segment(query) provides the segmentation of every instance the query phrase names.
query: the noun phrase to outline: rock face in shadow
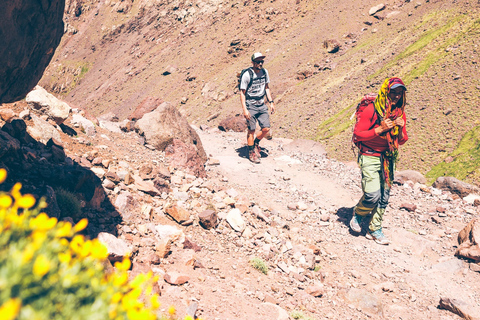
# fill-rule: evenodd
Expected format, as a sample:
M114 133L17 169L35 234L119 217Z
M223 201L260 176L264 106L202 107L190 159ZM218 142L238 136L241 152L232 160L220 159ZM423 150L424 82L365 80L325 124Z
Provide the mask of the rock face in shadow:
M0 103L14 102L21 99L35 86L42 76L45 69L49 63L60 41L64 31L63 16L65 0L11 0L3 2L0 12Z

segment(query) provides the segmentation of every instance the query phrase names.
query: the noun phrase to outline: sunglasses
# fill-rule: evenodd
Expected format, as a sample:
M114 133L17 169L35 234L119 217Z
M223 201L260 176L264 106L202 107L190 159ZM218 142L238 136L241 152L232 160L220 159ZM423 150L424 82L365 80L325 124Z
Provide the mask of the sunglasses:
M258 61L253 61L254 63L258 64L262 64L265 62L262 60Z

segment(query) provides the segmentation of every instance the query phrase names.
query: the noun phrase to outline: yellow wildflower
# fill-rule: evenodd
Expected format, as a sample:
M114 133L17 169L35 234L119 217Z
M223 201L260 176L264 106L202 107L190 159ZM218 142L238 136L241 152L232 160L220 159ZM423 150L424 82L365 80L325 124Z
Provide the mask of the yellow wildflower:
M98 240L99 239L95 239L93 240L92 241L91 254L93 258L104 260L105 259L108 257L108 250L105 245Z
M116 292L112 297L111 302L115 304L116 303L117 303L121 300L123 296L120 292Z
M84 219L82 219L74 226L74 230L75 232L79 232L83 230L87 227L88 223L88 221L85 217Z
M127 311L127 315L128 319L133 320L145 320L156 319L156 316L149 311L144 309L142 310L134 310L131 309Z
M175 307L174 306L170 306L168 309L168 313L171 315L174 315L176 311Z
M21 187L22 189L22 184L18 182L12 187L10 193L16 200L22 197L21 192L20 194Z
M24 264L30 261L33 257L36 250L36 248L32 245L28 245L24 251L23 250L22 257L22 264Z
M44 213L40 213L38 216L30 220L30 226L32 229L43 230L47 231L55 227L57 223L57 219L55 218L49 218L48 215Z
M70 248L71 248L73 252L77 253L80 252L82 246L84 242L84 236L80 235L76 235L72 240L70 243Z
M19 313L21 307L22 301L18 298L14 298L5 302L0 308L0 319L5 320L12 320L16 318Z
M12 204L13 201L12 200L11 196L7 194L4 194L0 195L0 207L3 208L9 208Z
M131 266L131 262L129 258L130 257L125 257L122 262L116 262L114 265L118 270L125 271L129 270Z
M46 233L42 231L35 230L31 235L32 240L31 245L32 243L33 248L38 249L42 246L47 237Z
M71 236L72 230L72 226L70 222L61 222L60 224L59 222L59 227L56 231L55 236L56 237L60 238L67 237Z
M50 263L44 255L39 255L35 260L33 267L33 272L34 274L39 276L42 277L49 271L50 267Z
M126 273L122 273L124 274L115 274L113 277L113 282L114 286L119 287L125 284L128 280L128 274Z
M153 294L150 298L150 303L153 309L158 309L160 306L159 298L158 294Z
M60 262L67 264L71 261L72 257L70 253L68 251L64 253L59 253L58 256Z
M34 197L32 195L28 194L26 195L25 195L16 200L16 205L21 208L28 209L33 207L36 201Z
M0 171L0 184L4 182L7 177L7 171L3 168L1 168Z
M195 320L189 315L187 315L184 320Z

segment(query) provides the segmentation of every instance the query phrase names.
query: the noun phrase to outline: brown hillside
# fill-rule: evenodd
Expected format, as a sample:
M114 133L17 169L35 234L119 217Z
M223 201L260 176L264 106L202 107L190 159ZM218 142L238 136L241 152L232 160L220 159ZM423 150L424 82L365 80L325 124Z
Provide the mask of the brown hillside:
M271 74L273 91L279 112L272 119L275 136L324 140L332 157L351 161L354 157L350 149L351 122L350 117L359 98L366 92L376 91L385 78L394 75L404 78L408 86L408 126L411 139L404 149L399 169L411 168L424 173L447 157L464 134L479 123L476 116L480 106L480 91L478 45L480 36L479 3L471 1L394 1L386 3L386 8L370 17L369 9L380 3L373 1L302 1L298 0L254 1L163 2L150 0L130 1L98 1L76 0L66 4L66 34L40 85L63 96L66 101L95 115L113 111L121 118L126 118L145 97L152 96L176 104L192 123L215 125L224 118L240 111L239 98L235 93L236 73L250 64L249 57L255 50L267 54L265 66ZM338 40L342 47L335 53L328 53L323 44L328 39Z

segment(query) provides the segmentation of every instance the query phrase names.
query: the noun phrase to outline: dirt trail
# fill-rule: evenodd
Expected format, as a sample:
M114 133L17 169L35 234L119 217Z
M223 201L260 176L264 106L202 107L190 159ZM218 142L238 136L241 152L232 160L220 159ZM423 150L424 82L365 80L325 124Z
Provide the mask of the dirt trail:
M264 140L261 164L253 164L246 158L245 133L221 132L216 130L198 131L208 156L219 161L218 165L209 167L212 174L217 174L230 188L234 188L271 215L272 225L254 221L255 233L251 240L233 236L232 240L241 254L235 256L236 270L220 267L225 276L234 273L238 280L240 290L234 290L235 294L241 296L245 285L251 294L245 302L250 306L272 300L290 313L298 311L303 314L299 319L382 319L458 319L455 314L438 308L439 297L450 297L465 301L474 313L479 310L480 274L469 269L469 263L454 257L457 233L471 217L457 210L462 199L456 202L450 198L420 191L418 185L408 184L393 187L390 207L385 218L384 227L392 242L389 246L381 246L360 235L352 233L348 226L352 207L361 195L358 168L327 159L324 155L307 154L308 150L287 151L292 140L282 139ZM306 272L307 278L294 272L303 270L300 257L313 246L321 250L316 260L320 276ZM259 256L266 260L270 267L269 275L252 281L248 261L242 259ZM259 319L248 307L239 304L234 319ZM442 206L451 212L438 223L432 221L431 217L438 216L428 208ZM314 298L305 293L309 286L321 283L325 291L321 298ZM226 319L230 316L218 310L211 313L205 310L205 318ZM404 202L415 203L419 208L415 214L399 209ZM269 312L262 314L262 319L284 319ZM285 240L292 243L293 250L284 251ZM283 270L284 264L290 267L291 272ZM227 234L224 228L216 232ZM212 254L212 261L219 258ZM278 248L270 251L271 245ZM218 255L228 252L227 248Z

